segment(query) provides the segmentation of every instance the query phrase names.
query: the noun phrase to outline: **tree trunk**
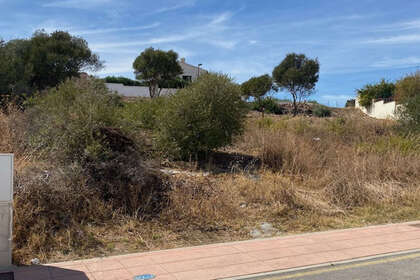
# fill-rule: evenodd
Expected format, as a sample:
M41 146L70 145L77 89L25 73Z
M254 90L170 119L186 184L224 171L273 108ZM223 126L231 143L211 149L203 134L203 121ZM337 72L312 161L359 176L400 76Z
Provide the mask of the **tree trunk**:
M296 99L296 95L294 94L292 94L293 98L293 116L296 116L298 113L298 111Z

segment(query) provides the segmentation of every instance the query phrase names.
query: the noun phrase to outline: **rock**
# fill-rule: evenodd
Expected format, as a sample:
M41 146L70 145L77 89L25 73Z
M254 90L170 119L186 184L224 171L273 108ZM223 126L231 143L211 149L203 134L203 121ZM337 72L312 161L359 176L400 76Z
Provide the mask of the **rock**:
M263 237L263 233L259 230L258 229L254 229L250 231L250 235L254 238L259 238Z
M31 258L31 262L30 260L31 264L35 265L39 265L40 264L40 260L37 258L33 258L32 260Z
M273 226L271 223L264 222L256 228L250 231L250 235L254 238L272 237L273 236L279 235L279 231L275 228Z

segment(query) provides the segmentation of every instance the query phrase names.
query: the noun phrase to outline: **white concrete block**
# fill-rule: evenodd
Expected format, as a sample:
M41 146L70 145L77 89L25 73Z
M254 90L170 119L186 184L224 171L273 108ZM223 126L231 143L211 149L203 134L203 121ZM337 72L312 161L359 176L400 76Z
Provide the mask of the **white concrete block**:
M7 154L0 154L0 202L8 202L12 201L13 191L12 187L13 181L13 155Z

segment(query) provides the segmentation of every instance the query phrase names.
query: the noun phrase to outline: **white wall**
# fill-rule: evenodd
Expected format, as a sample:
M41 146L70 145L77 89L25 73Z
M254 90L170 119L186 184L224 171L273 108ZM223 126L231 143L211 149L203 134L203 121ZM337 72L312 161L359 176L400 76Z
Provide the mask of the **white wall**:
M396 105L395 101L383 103L385 102L382 100L374 102L367 108L364 107L360 105L358 99L356 99L355 106L355 107L360 109L361 111L370 116L374 118L381 119L395 119L397 118L396 113L396 108L401 105Z
M149 87L137 86L126 86L122 84L118 83L106 83L106 87L110 90L116 92L116 93L126 97L150 97L149 91ZM177 89L162 89L161 94L161 95L165 95L173 93L175 93Z
M13 155L9 154L0 154L0 267L7 267L11 265L12 232L12 215L13 181Z

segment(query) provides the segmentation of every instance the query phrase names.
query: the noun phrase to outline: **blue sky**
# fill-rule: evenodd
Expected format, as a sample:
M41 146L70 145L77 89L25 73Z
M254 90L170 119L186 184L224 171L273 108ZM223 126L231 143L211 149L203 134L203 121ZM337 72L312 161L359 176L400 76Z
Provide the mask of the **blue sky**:
M120 75L133 78L132 63L136 56L144 49L151 46L167 50L174 49L191 64L202 63L206 69L230 74L238 82L242 82L253 76L268 73L290 52L304 53L310 57L317 57L321 63L320 79L313 99L329 105L343 105L346 99L353 97L356 89L369 82L374 82L384 78L393 81L408 73L415 71L420 64L420 1L356 0L289 0L157 0L151 1L115 0L0 0L0 37L6 40L28 37L37 29L43 29L47 31L64 30L87 39L90 47L105 61L106 68L96 75ZM278 97L288 97L285 93Z

